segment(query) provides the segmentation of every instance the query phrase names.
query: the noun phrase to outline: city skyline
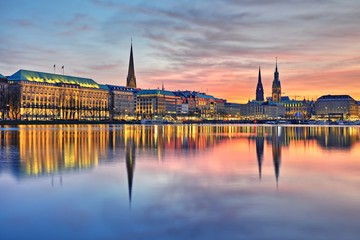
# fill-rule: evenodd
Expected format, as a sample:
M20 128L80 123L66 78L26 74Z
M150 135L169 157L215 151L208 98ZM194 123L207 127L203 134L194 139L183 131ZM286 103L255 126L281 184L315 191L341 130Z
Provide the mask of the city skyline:
M359 40L360 34L354 30L360 17L360 3L353 1L293 1L289 3L281 0L267 1L244 1L240 2L229 0L211 2L199 1L189 5L187 1L178 2L160 1L153 3L93 0L88 2L74 1L53 2L43 1L30 2L26 1L1 1L0 6L2 10L0 29L6 38L1 39L0 51L2 58L0 65L0 74L11 75L19 69L31 69L46 72L52 72L54 63L58 66L59 75L61 66L65 65L65 75L71 75L91 78L102 84L126 85L126 81L131 38L133 38L134 55L137 86L144 89L161 87L163 81L166 89L175 90L194 90L201 91L235 102L247 102L249 98L254 100L258 69L260 65L265 97L271 96L271 87L276 56L281 77L283 95L304 97L312 100L326 94L348 94L356 99L360 99L360 89L358 64L360 60L354 53L360 50Z

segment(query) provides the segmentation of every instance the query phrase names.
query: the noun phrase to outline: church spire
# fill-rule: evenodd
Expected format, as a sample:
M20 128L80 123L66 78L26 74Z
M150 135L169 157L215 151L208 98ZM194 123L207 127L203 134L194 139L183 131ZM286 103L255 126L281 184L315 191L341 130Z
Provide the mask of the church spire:
M264 92L262 83L261 78L261 70L259 65L258 81L256 89L256 101L264 101Z
M136 88L137 87L136 82L135 72L134 65L133 55L132 40L131 42L130 57L129 62L129 66L127 80L126 87Z

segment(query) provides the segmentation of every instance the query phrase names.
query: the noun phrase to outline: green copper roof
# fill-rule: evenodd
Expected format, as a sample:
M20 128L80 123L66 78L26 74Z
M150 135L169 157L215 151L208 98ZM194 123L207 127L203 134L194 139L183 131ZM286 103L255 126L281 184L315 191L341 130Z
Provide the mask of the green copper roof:
M1 74L0 75L0 79L5 79L6 77Z
M19 70L8 78L8 80L13 81L21 81L23 80L35 82L40 82L54 84L58 83L73 84L77 84L81 86L81 87L94 88L100 88L98 84L93 80L88 78L83 78L56 74L39 72L26 70Z
M107 91L111 91L110 90L109 86L103 84L99 84L99 88Z
M141 90L136 94L141 95L164 95L175 96L173 92L165 90L151 89L147 90Z

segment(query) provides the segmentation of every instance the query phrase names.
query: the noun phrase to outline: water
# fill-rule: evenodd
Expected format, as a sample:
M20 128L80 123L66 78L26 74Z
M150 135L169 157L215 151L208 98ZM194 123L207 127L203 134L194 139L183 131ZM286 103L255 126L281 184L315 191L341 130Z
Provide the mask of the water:
M166 126L114 125L47 125L37 126L1 127L0 132L0 239L207 239L360 239L360 127L330 127L316 126L298 127L230 125L170 125Z

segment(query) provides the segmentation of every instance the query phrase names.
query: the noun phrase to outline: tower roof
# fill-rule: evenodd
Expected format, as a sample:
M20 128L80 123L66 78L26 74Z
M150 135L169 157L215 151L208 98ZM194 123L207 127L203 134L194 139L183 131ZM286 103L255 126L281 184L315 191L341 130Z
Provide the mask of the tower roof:
M281 88L281 84L280 82L278 69L277 62L277 56L276 58L276 65L274 75L274 79L272 84L272 88Z
M133 56L133 52L132 43L131 44L130 54L129 65L128 74L127 78L127 82L126 86L129 87L136 88L136 81L135 72Z
M259 65L259 67L258 80L256 90L256 101L264 101L264 92L262 83L261 78L261 70Z

